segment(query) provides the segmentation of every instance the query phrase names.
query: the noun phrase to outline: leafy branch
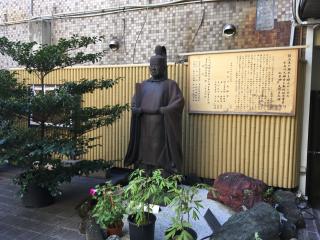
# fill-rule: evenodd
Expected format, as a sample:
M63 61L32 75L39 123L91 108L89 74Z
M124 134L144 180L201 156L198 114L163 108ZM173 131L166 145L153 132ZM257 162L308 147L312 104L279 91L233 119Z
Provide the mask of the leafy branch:
M96 89L100 90L112 88L122 78L112 79L83 79L77 82L70 79L53 90L45 92L46 76L56 70L70 66L91 62L95 63L101 59L105 52L85 53L84 50L91 45L102 41L104 37L88 37L75 35L68 39L62 38L56 44L48 45L43 45L32 42L27 43L10 41L5 37L0 37L0 54L5 54L9 56L30 73L34 73L39 79L41 84L41 91L34 95L29 87L22 82L18 82L14 74L7 71L0 71L0 162L7 161L25 168L25 172L21 174L17 183L21 185L23 191L30 183L41 184L41 187L47 186L53 194L59 183L63 180L69 181L69 170L61 167L57 161L64 159L80 159L81 155L87 153L89 149L99 145L91 142L99 137L89 137L85 134L95 129L112 124L116 120L129 108L127 104L108 105L101 108L91 107L83 107L83 94L93 93ZM27 128L25 124L20 121L30 117L39 126L32 128ZM51 172L47 173L47 166L52 166ZM63 171L67 171L65 176Z

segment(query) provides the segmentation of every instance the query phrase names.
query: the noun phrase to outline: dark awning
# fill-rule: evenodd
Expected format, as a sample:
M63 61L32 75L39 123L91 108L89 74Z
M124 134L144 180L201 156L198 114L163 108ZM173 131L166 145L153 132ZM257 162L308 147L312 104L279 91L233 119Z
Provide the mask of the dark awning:
M299 11L300 18L303 20L310 19L308 18L319 19L320 17L320 0L300 0Z

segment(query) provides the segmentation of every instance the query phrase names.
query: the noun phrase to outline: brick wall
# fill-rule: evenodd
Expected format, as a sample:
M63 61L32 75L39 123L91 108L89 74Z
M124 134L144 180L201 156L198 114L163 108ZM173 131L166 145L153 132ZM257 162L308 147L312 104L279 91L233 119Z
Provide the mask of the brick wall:
M206 51L227 49L261 47L288 46L290 34L291 0L274 0L274 29L266 31L256 31L256 0L250 0L237 1L217 1L187 4L172 6L143 9L131 11L123 11L97 16L70 18L53 18L52 23L52 41L56 42L61 36L67 38L74 34L94 36L95 35L105 35L107 39L102 43L97 45L94 50L101 50L107 48L109 40L113 37L118 37L121 42L121 48L116 52L109 51L99 64L124 64L139 63L147 63L155 45L160 44L167 46L168 61L179 61L178 53L194 51ZM61 13L80 12L104 9L117 8L124 6L155 4L170 1L156 0L77 0L33 0L33 7L30 6L30 0L1 0L0 5L0 36L6 36L12 40L29 41L29 30L28 21L4 26L5 16L8 22L24 20L34 17L43 16L56 16ZM225 23L233 23L237 28L237 33L234 37L226 38L222 35L222 29ZM15 67L16 65L10 58L0 56L0 67ZM203 22L197 33L197 30L203 16ZM139 39L136 38L140 34Z

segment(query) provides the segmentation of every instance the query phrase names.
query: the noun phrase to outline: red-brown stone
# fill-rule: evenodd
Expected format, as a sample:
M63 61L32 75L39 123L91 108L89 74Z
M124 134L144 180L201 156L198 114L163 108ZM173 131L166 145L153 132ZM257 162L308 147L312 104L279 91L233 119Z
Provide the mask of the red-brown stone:
M263 201L263 194L267 187L265 183L259 180L252 178L240 173L225 173L218 176L213 185L213 189L209 191L207 198L211 199L216 200L230 207L236 211L240 211L243 209L242 205L249 209L253 207L255 203Z

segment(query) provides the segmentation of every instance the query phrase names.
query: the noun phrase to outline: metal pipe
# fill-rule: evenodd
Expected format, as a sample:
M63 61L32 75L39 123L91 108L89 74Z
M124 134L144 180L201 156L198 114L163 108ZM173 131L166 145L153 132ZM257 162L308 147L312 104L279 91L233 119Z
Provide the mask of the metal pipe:
M289 45L292 46L293 46L294 42L294 40L295 30L297 25L293 20L291 23L290 41Z
M307 29L306 41L307 47L305 51L305 59L307 60L305 80L303 105L302 128L301 142L300 165L300 177L299 190L305 194L306 188L306 174L307 166L308 148L309 126L310 104L310 98L312 78L313 58L314 36L315 29L318 25L314 26L308 26Z
M196 3L215 2L228 1L232 0L178 0L174 1L157 4L135 5L126 5L115 8L111 8L96 10L77 12L59 13L51 15L43 16L37 16L32 18L19 20L20 21L12 21L5 23L1 23L0 26L4 26L18 24L26 23L31 21L44 20L58 19L71 18L79 18L92 17L113 14L123 12L143 10L148 8L148 9L165 7L172 6L176 6Z
M30 0L30 15L33 16L33 7L34 3L33 5L33 0Z

